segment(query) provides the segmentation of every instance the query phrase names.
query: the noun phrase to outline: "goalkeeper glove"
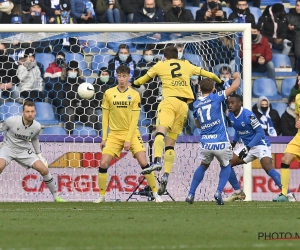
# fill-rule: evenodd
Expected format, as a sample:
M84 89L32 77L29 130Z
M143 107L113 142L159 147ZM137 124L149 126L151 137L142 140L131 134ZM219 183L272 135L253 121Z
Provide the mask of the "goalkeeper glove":
M48 169L48 163L46 159L40 154L42 153L37 154L37 155L41 161L42 161L46 168L47 167Z
M235 141L231 142L232 149L233 148L235 147L237 142Z
M238 156L242 161L245 157L246 157L249 152L250 148L249 146L245 146L241 151Z
M133 83L131 83L131 86L135 88L140 88L141 85L137 85Z

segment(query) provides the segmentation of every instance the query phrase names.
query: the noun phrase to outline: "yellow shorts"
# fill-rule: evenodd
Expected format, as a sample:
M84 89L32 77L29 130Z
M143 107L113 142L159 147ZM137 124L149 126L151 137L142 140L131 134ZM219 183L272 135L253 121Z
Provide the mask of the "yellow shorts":
M114 157L119 158L124 146L125 141L127 134L127 132L122 132L124 131L117 132L113 131L108 134L108 137L104 148L102 152L102 154L108 154ZM138 152L144 151L145 152L146 151L144 145L142 138L138 129L137 129L133 135L130 142L131 143L130 150L131 151L133 156Z
M299 161L300 161L300 134L298 133L289 143L286 147L285 151L284 152L284 153L288 153L293 154L296 160Z
M181 134L184 126L186 122L188 113L188 104L180 100L175 97L167 97L166 99L162 100L158 107L157 114L156 126L164 126L168 128L168 132L171 133L179 135Z

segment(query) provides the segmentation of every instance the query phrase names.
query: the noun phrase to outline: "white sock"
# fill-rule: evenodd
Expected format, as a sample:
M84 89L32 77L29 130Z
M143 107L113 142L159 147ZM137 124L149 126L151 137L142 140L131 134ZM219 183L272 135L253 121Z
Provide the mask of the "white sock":
M239 194L241 191L241 189L236 190L234 192L235 194Z
M55 200L58 196L58 195L56 191L56 188L53 177L52 177L51 173L46 174L48 175L43 176L43 179L49 189L52 194Z

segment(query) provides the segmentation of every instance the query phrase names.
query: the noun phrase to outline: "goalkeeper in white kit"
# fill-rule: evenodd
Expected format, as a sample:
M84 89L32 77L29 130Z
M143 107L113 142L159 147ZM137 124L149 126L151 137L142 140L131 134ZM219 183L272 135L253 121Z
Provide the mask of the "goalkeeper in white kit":
M0 175L5 168L13 159L26 169L33 168L41 174L45 183L50 190L56 202L65 202L65 200L60 197L57 192L53 177L49 171L47 162L41 154L39 139L38 139L41 128L41 124L35 120L36 112L35 104L29 100L24 102L22 116L12 116L6 119L4 122L0 123L0 131L6 131L0 150ZM33 152L30 145L30 140L35 151Z

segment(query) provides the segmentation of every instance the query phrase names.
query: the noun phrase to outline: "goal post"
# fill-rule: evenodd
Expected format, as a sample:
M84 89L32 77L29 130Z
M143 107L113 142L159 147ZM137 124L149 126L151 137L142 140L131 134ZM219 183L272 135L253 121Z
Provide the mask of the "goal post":
M243 86L243 99L244 107L251 110L252 89L251 50L251 24L223 23L214 23L208 24L196 23L188 24L178 23L167 24L169 23L157 24L140 24L88 24L64 25L50 24L44 25L40 24L32 25L27 24L17 25L13 24L1 25L0 30L0 43L1 41L1 33L56 33L82 33L112 33L119 34L117 33L154 32L171 32L175 33L186 32L202 32L206 33L223 32L242 32L243 50L243 70L242 74ZM251 163L244 165L243 174L243 188L247 198L246 197L247 202L252 200L252 170Z

